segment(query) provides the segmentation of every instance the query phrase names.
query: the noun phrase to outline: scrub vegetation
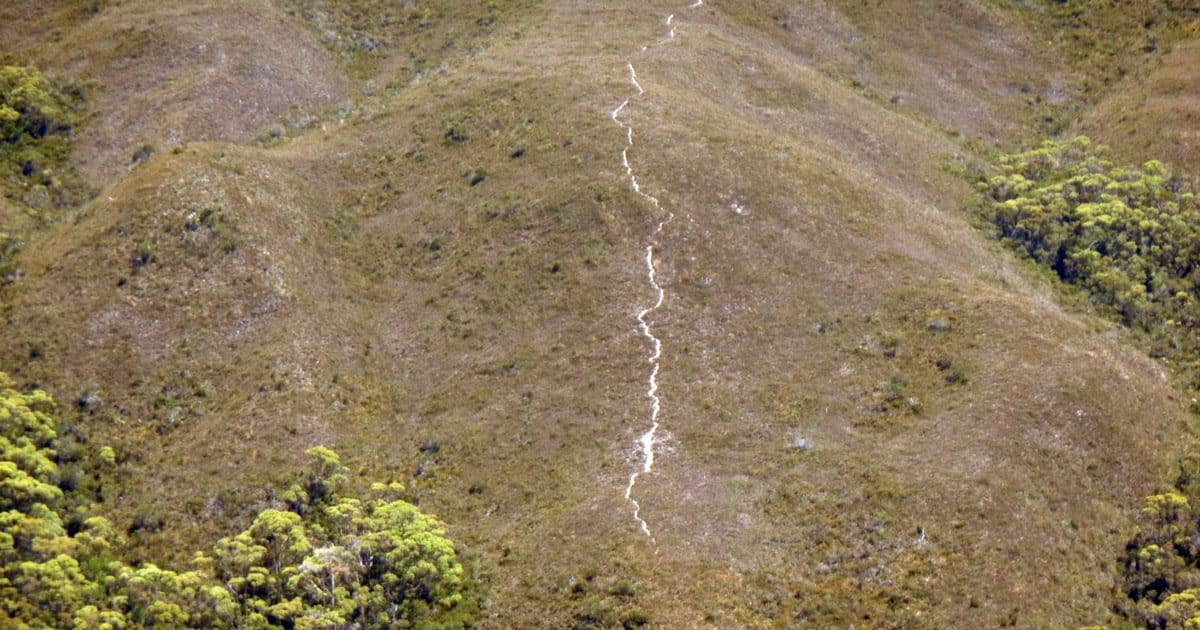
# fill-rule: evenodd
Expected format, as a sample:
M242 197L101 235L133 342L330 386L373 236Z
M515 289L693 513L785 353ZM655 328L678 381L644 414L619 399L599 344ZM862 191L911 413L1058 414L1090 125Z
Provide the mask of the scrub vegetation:
M271 501L274 507L263 509L244 532L219 540L208 553L196 553L187 572L161 568L153 563L130 564L121 558L126 542L105 517L95 515L65 474L69 460L61 450L52 399L40 389L26 393L15 390L8 376L0 372L0 619L7 626L99 628L156 627L327 628L461 627L472 611L462 565L440 522L398 497L404 490L398 483L372 485L370 499L344 495L345 471L337 454L321 446L308 451L313 461L307 475ZM113 474L120 464L113 448L101 447L85 456L97 479Z
M1163 492L1147 497L1139 519L1139 531L1129 543L1121 560L1122 579L1118 586L1117 612L1125 619L1145 628L1188 628L1200 623L1200 517L1196 507L1200 499L1200 456L1192 454L1181 460L1178 478L1173 486Z
M1105 149L1081 136L1069 141L1047 141L1036 150L1000 157L1001 174L986 178L978 184L986 199L983 212L1003 240L1054 272L1061 281L1079 287L1098 308L1148 335L1153 357L1167 359L1187 376L1189 390L1200 394L1200 334L1200 203L1193 182L1170 173L1160 161L1149 161L1139 167L1119 167L1105 157Z
M1200 111L1200 44L1195 3L1172 0L815 0L811 2L340 0L11 0L0 5L0 370L4 370L0 477L0 624L60 627L478 627L482 628L1071 627L1096 623L1184 627L1199 602L1194 457L1198 306L1195 112ZM636 497L654 539L644 536L623 495L646 423L649 348L636 314L655 299L644 272L650 242L663 304L645 319L663 345L656 375L661 406L653 472L639 476Z
M1106 158L1106 149L1081 136L1066 141L1047 140L1035 150L999 157L999 174L983 178L977 185L983 197L982 213L1005 243L1054 273L1059 280L1077 289L1095 308L1140 333L1152 356L1172 367L1196 413L1200 386L1200 206L1193 182L1170 173L1160 161L1149 161L1138 167L1118 166ZM1200 624L1200 511L1200 456L1190 452L1179 463L1179 474L1172 487L1147 497L1138 519L1138 528L1121 561L1121 580L1116 588L1116 613L1124 620L1148 628L1182 628Z
M49 79L34 67L0 64L0 273L13 273L5 264L26 242L35 227L45 225L65 209L77 204L83 199L84 190L69 160L76 125L85 101L85 87L73 84L63 85Z

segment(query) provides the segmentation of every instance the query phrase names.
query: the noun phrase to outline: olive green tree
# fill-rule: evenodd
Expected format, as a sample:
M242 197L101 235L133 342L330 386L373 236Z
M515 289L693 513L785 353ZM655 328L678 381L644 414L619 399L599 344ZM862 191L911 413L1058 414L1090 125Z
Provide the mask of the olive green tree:
M13 142L24 136L37 138L47 135L59 125L65 109L62 97L48 80L35 68L19 66L0 66L0 141Z
M376 484L367 500L345 495L346 476L337 453L320 446L309 451L313 464L276 506L261 511L245 531L217 542L210 555L196 554L193 570L181 572L151 564L131 566L116 557L123 541L104 518L90 517L71 535L63 525L63 490L56 485L54 404L44 392L17 392L8 377L0 372L0 626L102 628L155 627L336 628L462 627L473 612L455 547L439 521L400 498L400 484ZM111 449L101 449L100 461L115 462Z
M998 172L979 181L984 216L995 225L1000 238L1054 271L1059 278L1082 289L1099 308L1106 310L1126 324L1148 333L1157 353L1191 363L1200 357L1200 337L1194 333L1200 321L1200 204L1191 182L1174 176L1158 161L1149 161L1138 167L1119 167L1104 157L1105 148L1094 146L1086 137L1079 137L1069 141L1047 141L1038 149L1001 157Z

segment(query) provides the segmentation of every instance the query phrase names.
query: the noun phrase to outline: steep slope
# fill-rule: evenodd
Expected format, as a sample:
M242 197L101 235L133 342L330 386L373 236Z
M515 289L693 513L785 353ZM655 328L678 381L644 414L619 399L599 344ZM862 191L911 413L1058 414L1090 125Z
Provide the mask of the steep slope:
M0 6L0 54L9 55L16 55L34 48L48 40L61 39L64 29L88 19L100 10L102 1L92 2L80 2L69 0L13 0Z
M1115 155L1132 162L1157 159L1188 172L1195 173L1193 106L1195 102L1198 23L1200 8L1196 3L1171 0L1138 0L1124 3L1020 3L1033 19L1051 27L1047 33L1048 46L1072 66L1076 84L1067 91L1075 97L1060 103L1071 115L1052 122L1052 129L1092 136L1115 148Z
M109 6L93 18L69 31L69 45L54 47L34 58L39 65L73 77L86 77L98 83L93 110L97 118L81 134L77 154L79 165L94 184L104 184L125 172L142 146L164 151L186 141L251 142L271 124L291 127L315 124L322 113L349 97L350 83L342 75L333 55L319 44L315 36L266 0L232 4L200 2L125 2Z
M1191 173L1200 172L1200 161L1197 157L1200 144L1197 135L1197 108L1200 89L1200 35L1194 27L1189 34L1182 34L1148 66L1128 75L1111 93L1085 115L1078 125L1079 131L1093 136L1133 160L1159 159Z
M106 506L147 554L187 556L188 545L230 531L317 444L330 444L371 477L396 476L474 552L490 597L485 626L522 627L615 622L644 612L663 627L886 624L922 626L1080 624L1105 615L1111 563L1128 532L1128 514L1173 458L1154 445L1186 431L1182 409L1160 368L1120 345L1120 332L1065 305L1040 279L974 230L958 208L969 187L952 173L985 146L1016 143L1047 102L1068 91L1065 69L1037 49L1038 32L987 2L786 3L765 1L728 7L715 3L556 3L500 14L473 54L394 93L372 96L368 114L266 148L195 141L245 141L269 119L205 113L204 99L179 98L187 129L203 129L210 114L224 132L174 139L155 106L120 108L137 83L119 62L106 65L110 117L97 117L91 138L117 138L124 127L142 130L134 142L181 146L123 172L124 141L82 141L81 162L97 179L117 178L91 203L21 256L25 280L5 286L0 364L79 406L77 423L130 456ZM157 28L232 51L247 31L200 30L191 22L211 4L175 11L132 2L108 8L78 28L110 33L107 45L176 55L114 29L126 11L156 11ZM663 344L656 379L661 404L653 470L638 476L635 492L647 537L624 494L631 473L643 467L651 352L638 312ZM297 35L299 74L325 94L349 94L332 61ZM225 81L219 100L283 104L294 96L270 81ZM271 6L256 4L263 29L304 29ZM210 94L212 85L182 72L172 94ZM73 49L48 42L43 59L70 59ZM647 281L647 246L664 300Z

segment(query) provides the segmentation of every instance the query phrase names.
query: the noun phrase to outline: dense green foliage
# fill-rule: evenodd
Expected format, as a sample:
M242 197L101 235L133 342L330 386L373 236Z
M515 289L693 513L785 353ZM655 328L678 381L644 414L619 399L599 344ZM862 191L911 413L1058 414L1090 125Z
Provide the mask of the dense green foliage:
M1096 147L1085 137L1065 142L1047 141L1038 149L1001 158L1002 173L985 179L978 184L985 196L984 212L1004 240L1053 270L1064 281L1084 289L1096 304L1118 316L1125 324L1147 331L1154 345L1154 353L1194 372L1200 350L1195 332L1200 319L1200 203L1191 183L1172 176L1159 161L1146 162L1141 168L1122 168L1103 158L1103 147Z
M61 170L66 168L74 128L83 97L83 87L76 85L60 85L51 81L34 68L18 66L0 66L0 175L6 185L6 194L11 197L20 192L27 198L31 192L40 192L51 197L61 197L65 191ZM40 185L45 191L34 191ZM53 198L56 203L63 199Z
M1200 343L1195 332L1200 322L1200 208L1193 184L1170 174L1159 161L1150 161L1138 168L1116 167L1084 136L1066 142L1047 141L1037 149L1000 158L1001 173L980 181L985 217L998 229L1000 238L1053 271L1061 280L1081 288L1093 303L1150 337L1155 356L1171 360L1193 390L1200 389L1196 371L1200 361ZM1124 619L1149 628L1200 628L1200 455L1194 454L1182 460L1179 478L1170 490L1147 497L1138 532L1127 546L1116 610Z
M44 392L22 393L0 372L0 560L0 626L101 628L156 627L334 628L462 627L472 610L464 595L463 569L441 523L396 496L399 484L373 486L378 497L364 500L338 494L346 479L337 454L320 446L309 451L316 462L303 481L282 494L276 506L262 511L247 530L218 542L210 555L197 554L192 571L179 572L149 564L133 567L115 557L122 541L104 518L64 513L64 491L58 486L52 401ZM98 459L113 460L109 450Z
M1116 609L1125 617L1143 626L1153 628L1200 628L1200 454L1192 454L1182 460L1180 474L1173 488L1165 492L1147 497L1138 533L1128 545L1123 564L1122 597Z
M42 74L33 68L14 66L2 66L0 70L0 140L10 143L15 142L23 136L40 138L56 130L63 115L62 99Z
M45 77L36 68L0 65L0 271L4 271L5 261L25 244L32 227L52 217L52 210L71 206L83 199L86 188L69 163L74 127L79 117L84 91L80 85L59 85Z

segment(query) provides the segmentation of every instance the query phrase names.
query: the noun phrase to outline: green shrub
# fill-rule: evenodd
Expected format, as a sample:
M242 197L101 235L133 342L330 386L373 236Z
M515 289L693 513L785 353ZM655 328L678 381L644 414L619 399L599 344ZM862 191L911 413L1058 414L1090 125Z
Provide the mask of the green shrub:
M1139 518L1139 529L1128 544L1121 566L1122 574L1116 612L1126 619L1146 628L1180 628L1200 625L1200 553L1200 490L1194 479L1200 455L1192 454L1182 460L1175 485L1167 491L1147 497Z
M26 244L37 224L53 217L50 211L72 206L84 199L88 190L70 164L69 157L73 143L73 128L83 101L84 89L76 85L58 85L31 67L0 65L0 225L4 226L0 238L0 275L7 276L13 273L11 258Z
M14 143L24 136L40 138L60 128L64 109L62 99L44 76L34 68L15 66L2 66L0 70L0 141Z
M149 564L134 568L113 556L121 538L103 518L89 517L68 533L63 490L54 483L58 472L52 401L44 392L22 393L0 372L0 619L24 627L263 627L310 628L347 627L384 628L424 625L451 628L465 625L473 611L456 551L440 522L397 497L399 484L372 486L376 497L364 500L339 494L346 477L337 454L320 446L309 451L314 465L284 496L286 505L263 510L247 530L216 543L211 556L197 554L193 571L179 572ZM117 461L112 449L101 449L98 459L111 466Z
M918 414L922 411L920 401L912 392L908 380L901 375L895 375L889 381L878 386L874 394L874 409L878 412L885 412L901 410L906 410L914 414Z
M983 197L982 211L1004 241L1055 272L1060 279L1082 289L1096 305L1130 326L1148 333L1159 354L1184 362L1195 362L1200 347L1195 330L1200 323L1200 205L1192 183L1173 176L1160 162L1150 161L1137 168L1119 167L1104 158L1104 148L1095 146L1084 136L1066 142L1047 141L1036 150L1001 157L1000 173L977 182Z
M636 587L630 580L623 579L616 582L612 587L610 591L613 595L620 597L631 598L636 596Z
M645 612L640 609L633 609L622 614L621 619L622 628L629 629L644 627L650 623L650 616Z

